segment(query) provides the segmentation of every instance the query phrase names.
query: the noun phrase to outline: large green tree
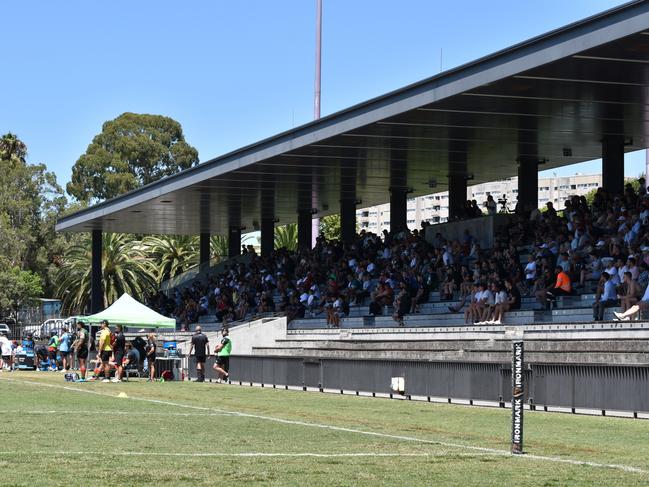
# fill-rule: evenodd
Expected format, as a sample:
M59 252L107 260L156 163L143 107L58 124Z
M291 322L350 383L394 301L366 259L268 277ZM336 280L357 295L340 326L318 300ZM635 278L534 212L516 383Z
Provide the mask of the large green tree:
M77 161L73 167L71 182L67 186L67 192L78 200L92 203L115 197L124 193L196 165L199 161L197 150L186 143L180 123L168 117L157 115L125 113L115 119L104 123L101 133L96 136L85 152Z
M16 135L9 133L0 137L0 254L0 272L13 268L35 272L41 279L45 294L52 293L52 279L53 263L65 247L65 238L53 232L56 219L65 209L67 201L53 173L48 172L44 164L27 164L27 147Z
M124 293L128 293L136 299L143 300L146 294L157 289L156 280L151 268L147 263L146 247L139 240L135 240L130 235L118 233L103 233L102 269L104 293L103 298L104 307L109 306ZM82 313L88 310L90 302L91 280L91 252L90 237L86 234L82 234L76 243L68 247L61 261L57 277L57 294L63 301L63 309L69 313Z
M40 277L31 271L26 270L22 270L17 267L10 267L3 265L0 271L0 309L3 316L11 315L17 322L18 312L23 306L30 306L35 304L38 298L42 296L43 291Z

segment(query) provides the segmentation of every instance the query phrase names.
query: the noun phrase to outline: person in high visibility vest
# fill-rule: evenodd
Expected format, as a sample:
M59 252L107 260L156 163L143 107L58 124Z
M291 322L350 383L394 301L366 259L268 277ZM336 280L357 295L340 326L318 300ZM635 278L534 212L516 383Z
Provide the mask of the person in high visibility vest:
M223 381L227 381L229 378L229 360L232 348L232 341L228 338L229 332L227 328L222 328L222 340L216 347L214 351L216 355L216 362L212 368L223 377Z
M110 365L109 363L112 356L111 331L110 330L108 321L104 320L101 323L98 352L101 360L104 372L104 380L101 382L110 382Z
M48 349L51 366L50 365L51 370L58 370L57 357L57 351L59 346L60 340L58 335L56 331L52 331L51 334L50 339L48 343Z

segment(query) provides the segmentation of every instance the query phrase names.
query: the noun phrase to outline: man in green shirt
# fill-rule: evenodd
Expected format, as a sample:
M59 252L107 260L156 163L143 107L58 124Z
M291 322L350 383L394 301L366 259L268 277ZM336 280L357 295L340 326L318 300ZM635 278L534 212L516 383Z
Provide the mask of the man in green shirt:
M213 367L216 372L227 382L229 378L229 359L232 348L232 343L228 336L229 333L227 328L222 328L222 341L215 347L216 361Z

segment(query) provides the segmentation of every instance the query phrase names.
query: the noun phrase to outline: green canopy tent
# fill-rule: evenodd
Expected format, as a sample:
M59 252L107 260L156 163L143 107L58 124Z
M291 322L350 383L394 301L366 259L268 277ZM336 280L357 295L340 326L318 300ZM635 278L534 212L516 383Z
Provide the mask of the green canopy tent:
M109 325L118 324L130 327L153 328L165 328L176 329L176 319L166 317L152 310L125 293L110 306L102 312L92 315L79 318L89 324L97 324L104 320L108 321Z
M88 341L88 352L90 352L94 337L92 331L93 326L96 327L101 321L106 320L111 325L119 324L131 327L146 328L160 328L175 329L176 325L176 319L166 317L152 310L136 300L129 295L125 293L119 298L113 304L103 311L94 315L73 317L76 322L81 321L88 325L88 331L90 338Z

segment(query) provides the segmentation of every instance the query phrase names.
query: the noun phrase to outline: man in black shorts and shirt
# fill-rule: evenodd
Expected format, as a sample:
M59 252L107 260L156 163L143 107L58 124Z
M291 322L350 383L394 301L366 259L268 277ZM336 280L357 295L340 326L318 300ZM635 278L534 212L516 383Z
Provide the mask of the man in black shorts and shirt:
M86 374L86 362L88 357L89 341L89 335L84 323L78 320L77 325L77 337L72 346L72 350L75 351L77 356L81 378L85 380Z
M125 354L126 339L124 334L122 325L116 325L115 337L115 341L113 345L113 350L114 358L116 366L116 374L112 382L121 382L123 375L123 361Z
M195 350L195 354L197 377L197 382L205 382L205 363L206 359L209 354L209 341L206 335L202 334L202 330L200 326L196 326L195 333L192 338L188 355L191 356L192 350Z

